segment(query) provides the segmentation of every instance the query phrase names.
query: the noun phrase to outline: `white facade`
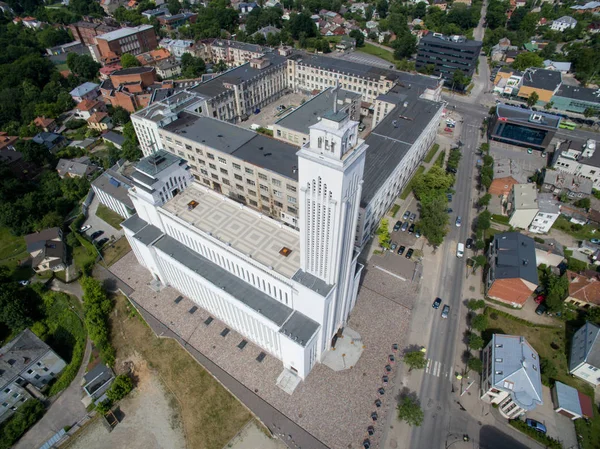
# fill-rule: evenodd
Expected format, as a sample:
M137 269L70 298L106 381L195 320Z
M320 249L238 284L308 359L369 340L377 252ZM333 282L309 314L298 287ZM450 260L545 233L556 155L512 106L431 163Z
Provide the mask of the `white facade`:
M311 129L311 141L299 151L300 181L300 233L249 208L198 184L190 185L163 205L138 186L129 191L138 215L123 223L125 233L140 264L146 267L156 279L180 291L208 312L282 362L284 367L304 379L329 348L331 338L346 321L355 303L361 268L357 263L353 243L360 198L366 146L356 138L358 123L338 114L335 121L323 120Z
M539 206L537 200L537 190L535 184L515 184L509 195L508 203L509 215L510 216L509 223L513 228L528 229L530 225L539 212Z
M550 28L555 31L563 32L568 29L574 29L577 24L577 20L569 16L565 16L553 21Z
M115 197L108 194L96 186L92 184L92 188L100 203L104 205L113 211L121 216L126 219L132 216L132 210L126 204L119 200Z
M553 162L553 168L563 172L568 173L586 178L592 181L594 189L600 190L600 161L597 161L598 156L594 157L596 150L596 142L592 140L588 140L582 148L569 148L568 150L560 152Z
M529 231L534 233L543 234L548 233L556 220L560 216L560 212L546 212L538 211L531 223L529 227Z

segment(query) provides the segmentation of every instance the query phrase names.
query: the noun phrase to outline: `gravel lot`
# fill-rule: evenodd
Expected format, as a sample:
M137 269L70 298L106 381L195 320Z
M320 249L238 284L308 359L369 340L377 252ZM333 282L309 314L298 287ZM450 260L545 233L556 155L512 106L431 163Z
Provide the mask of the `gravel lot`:
M303 93L289 93L261 109L261 113L251 115L247 121L241 123L240 125L246 128L250 128L254 124L264 127L274 124L277 120L285 115L285 113L279 113L276 109L279 105L283 105L287 108L299 106L304 99L306 101L311 97Z
M250 343L241 352L236 346L244 338L232 330L225 338L219 334L227 326L215 319L208 327L203 322L210 314L201 308L192 315L187 312L195 304L187 298L175 305L174 301L180 293L168 287L156 293L147 286L152 276L138 264L132 252L111 267L112 271L135 290L132 297L195 348L224 369L246 386L332 448L359 448L366 435L367 426L372 424L371 413L376 410L381 414L376 424L384 422L385 402L394 399L385 395L381 398L384 404L378 409L374 406L393 344L397 343L402 348L410 317L410 305L416 296L416 287L378 270L368 270L348 326L361 334L364 350L356 366L346 371L336 372L319 363L303 383L299 385L291 397L276 386L276 379L283 369L280 361L268 355L261 364L255 360L261 349ZM390 380L398 366L393 364ZM379 432L370 440L375 443Z
M138 383L132 393L120 403L120 408L124 415L122 421L109 433L100 418L96 419L83 429L64 447L71 449L96 449L117 448L140 449L186 449L185 437L180 424L178 408L175 398L166 391L157 376L150 371L140 358L134 361L135 367L135 373Z

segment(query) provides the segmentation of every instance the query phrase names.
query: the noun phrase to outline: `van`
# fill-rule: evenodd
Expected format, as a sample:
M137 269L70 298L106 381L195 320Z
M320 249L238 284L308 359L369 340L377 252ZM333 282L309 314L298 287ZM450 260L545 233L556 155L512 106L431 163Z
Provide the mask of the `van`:
M457 257L462 258L464 254L464 249L465 251L464 244L462 243L458 243L457 248Z

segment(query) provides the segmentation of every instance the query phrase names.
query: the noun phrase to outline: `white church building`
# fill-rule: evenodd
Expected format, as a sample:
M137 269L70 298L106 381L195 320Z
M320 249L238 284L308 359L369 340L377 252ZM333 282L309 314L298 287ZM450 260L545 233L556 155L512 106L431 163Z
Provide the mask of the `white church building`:
M310 127L310 139L298 152L298 231L193 180L186 161L169 152L160 151L141 160L129 194L137 213L121 224L139 263L151 272L155 280L178 290L211 314L282 362L284 367L304 379L315 365L323 360L339 330L345 326L356 301L362 267L357 261L358 253L354 243L361 201L367 144L358 137L358 122L351 120L346 113L333 109Z

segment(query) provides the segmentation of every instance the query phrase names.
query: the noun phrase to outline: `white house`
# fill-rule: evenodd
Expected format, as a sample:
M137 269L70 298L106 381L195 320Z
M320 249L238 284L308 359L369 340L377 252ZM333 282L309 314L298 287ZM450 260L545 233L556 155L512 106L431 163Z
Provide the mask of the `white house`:
M503 416L510 419L515 418L543 404L540 364L539 356L524 337L499 334L494 334L491 341L482 351L483 365L481 383L481 399L487 402L498 405L498 409Z
M569 373L592 384L595 387L600 384L600 340L598 337L600 333L600 327L591 322L586 322L586 324L576 331L573 336L569 361Z
M90 82L86 82L73 89L70 93L71 96L75 102L79 103L85 100L93 100L97 98L100 94L99 85L95 83Z
M534 233L543 234L548 233L556 220L560 214L560 202L554 199L553 193L537 193L537 202L538 210L529 227L529 231Z
M568 29L574 29L577 24L577 20L569 16L565 16L553 21L550 27L552 30L557 31L563 32Z
M571 140L562 142L557 148L553 156L552 167L559 171L571 174L591 180L593 184L594 189L600 190L600 152L596 152L596 142L590 139L585 142Z
M533 220L539 212L539 206L537 198L538 194L535 184L515 184L512 189L509 195L507 208L509 216L509 225L515 228L528 229Z

